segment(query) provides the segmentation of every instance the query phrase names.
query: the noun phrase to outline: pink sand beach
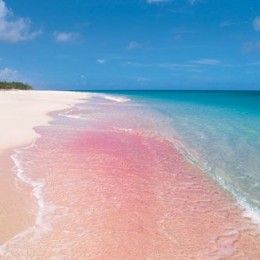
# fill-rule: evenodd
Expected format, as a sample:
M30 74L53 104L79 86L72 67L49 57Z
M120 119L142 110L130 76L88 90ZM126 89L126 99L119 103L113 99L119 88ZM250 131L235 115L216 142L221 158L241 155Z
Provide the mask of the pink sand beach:
M195 165L190 163L178 150L173 142L156 135L156 123L146 115L138 114L136 108L124 100L110 99L98 96L91 99L88 95L79 93L11 92L0 94L0 110L7 105L7 97L15 109L4 112L12 123L7 126L9 120L0 118L6 127L2 132L10 135L1 140L1 174L4 181L1 185L1 195L4 199L0 205L0 244L0 255L2 259L260 259L260 238L259 227L246 216L231 196ZM14 122L17 110L25 121ZM42 109L33 109L34 117L30 108L40 104ZM53 104L59 96L59 104ZM18 110L22 103L24 110Z

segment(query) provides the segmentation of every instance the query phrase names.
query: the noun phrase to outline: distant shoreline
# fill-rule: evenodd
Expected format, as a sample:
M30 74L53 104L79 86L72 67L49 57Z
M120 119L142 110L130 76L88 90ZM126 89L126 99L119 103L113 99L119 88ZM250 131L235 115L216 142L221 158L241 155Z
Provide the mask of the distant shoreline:
M4 81L0 81L0 90L33 90L32 86L31 86L28 84L20 82L14 82L16 81L10 82Z

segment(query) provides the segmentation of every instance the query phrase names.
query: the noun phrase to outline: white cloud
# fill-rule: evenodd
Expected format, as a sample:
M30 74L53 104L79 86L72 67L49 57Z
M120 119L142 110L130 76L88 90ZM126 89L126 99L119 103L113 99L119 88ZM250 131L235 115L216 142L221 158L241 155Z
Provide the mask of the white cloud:
M188 2L192 5L196 4L202 0L188 0Z
M0 42L8 42L15 43L21 41L31 40L37 36L42 33L39 31L32 31L31 27L31 23L30 19L26 18L15 17L11 10L8 9L4 1L0 0Z
M138 49L142 48L142 45L139 43L135 41L131 41L131 43L130 41L127 47L128 50L131 50Z
M101 64L105 64L106 62L106 60L104 59L97 59L97 63Z
M6 67L7 68L0 69L0 80L3 81L14 81L18 80L19 76L18 77L18 72L15 70L10 69Z
M149 4L158 3L169 2L169 0L147 0L145 1Z
M243 50L247 53L255 52L259 52L260 50L260 41L249 41L245 43L243 47Z
M3 18L7 16L10 11L8 10L6 6L4 1L1 0L0 3L0 18Z
M221 61L216 59L198 59L200 60L196 60L191 63L193 63L201 65L217 65L221 63Z
M125 65L137 67L147 67L147 68L151 67L155 67L169 69L189 69L196 68L196 66L195 64L185 63L147 63L131 62L127 62Z
M81 73L80 77L82 80L86 80L87 79L86 75L82 74Z
M260 61L254 61L256 62L247 63L246 66L260 66Z
M65 43L77 41L80 37L80 34L76 32L55 32L54 34L54 38L56 42L61 43Z
M138 83L143 84L149 81L148 78L144 77L137 77L136 80Z
M151 4L157 4L162 3L173 2L173 0L146 0L146 3ZM192 5L193 5L201 1L202 0L186 0Z
M221 22L219 26L222 28L226 27L237 26L241 25L246 24L249 22L247 21L230 21L229 20Z
M253 27L255 31L260 31L260 16L259 16L255 18L253 22Z

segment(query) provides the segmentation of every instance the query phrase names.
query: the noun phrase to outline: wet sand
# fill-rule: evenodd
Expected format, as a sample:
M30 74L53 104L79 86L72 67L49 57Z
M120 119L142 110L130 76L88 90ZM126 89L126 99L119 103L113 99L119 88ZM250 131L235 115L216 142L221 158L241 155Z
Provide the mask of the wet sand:
M1 184L0 185L0 226L0 245L7 241L18 233L22 232L24 230L29 226L33 225L35 221L35 216L36 210L34 199L31 195L31 187L29 187L17 179L13 170L14 166L11 156L13 154L13 150L11 149L1 154L0 161L1 168L0 171Z
M33 128L39 125L47 125L51 117L47 114L54 110L58 110L67 108L74 104L86 100L87 95L82 93L45 91L0 91L0 116L1 120L0 135L0 176L1 180L0 187L0 244L2 244L21 232L34 224L36 208L35 199L32 194L31 187L20 181L15 175L14 169L15 165L11 157L15 149L30 144L38 136Z

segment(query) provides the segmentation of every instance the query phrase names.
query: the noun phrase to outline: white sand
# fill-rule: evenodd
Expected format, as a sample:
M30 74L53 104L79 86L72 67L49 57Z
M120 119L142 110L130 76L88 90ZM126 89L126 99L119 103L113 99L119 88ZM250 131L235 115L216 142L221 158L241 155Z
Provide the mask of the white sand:
M49 124L50 117L46 114L52 111L65 109L73 105L73 104L81 102L89 96L85 93L73 92L51 91L0 91L0 155L7 149L20 146L25 144L29 144L37 136L32 127Z

